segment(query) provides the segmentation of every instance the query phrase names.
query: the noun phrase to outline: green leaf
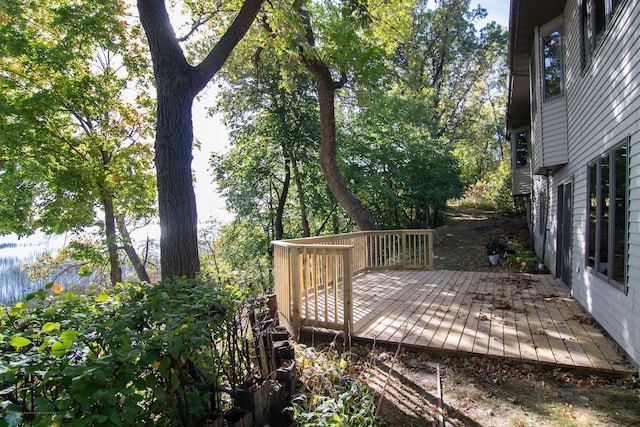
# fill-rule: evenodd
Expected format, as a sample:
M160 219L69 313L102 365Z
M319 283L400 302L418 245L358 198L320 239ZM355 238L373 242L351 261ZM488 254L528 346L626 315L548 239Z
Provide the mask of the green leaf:
M62 325L58 322L47 322L42 326L42 330L45 332L50 332L54 330L59 330L61 326Z
M10 341L10 345L11 345L17 349L19 349L26 346L31 344L33 342L32 341L24 337L20 336L14 336Z
M107 294L103 293L96 297L96 302L104 302L110 300L110 298Z
M62 334L60 336L62 340L72 340L78 336L78 331L74 330L69 330L62 332Z
M51 349L51 354L55 356L61 356L65 354L68 349L72 347L72 342L70 341L65 341L59 342L59 341L53 343Z

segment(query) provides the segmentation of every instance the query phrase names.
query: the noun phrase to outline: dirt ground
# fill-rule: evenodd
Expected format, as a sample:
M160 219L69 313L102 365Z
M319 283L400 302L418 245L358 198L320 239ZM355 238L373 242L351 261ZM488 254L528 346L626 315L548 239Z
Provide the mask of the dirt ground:
M451 213L449 222L445 225L436 229L434 233L435 239L434 251L435 257L435 268L439 270L464 271L506 271L505 267L491 265L488 261L485 245L489 241L497 239L509 246L518 245L525 249L531 249L531 244L525 216L507 217L497 215L493 212L470 208L458 208Z
M401 349L395 359L397 349L354 346L361 368L369 375L369 383L376 392L381 426L538 426L640 426L640 382L637 377L607 377L542 367L498 359L445 356ZM499 239L526 247L530 245L529 236L524 218L501 218L490 212L472 209L457 209L448 225L436 230L435 253L436 269L487 271L501 271L507 267L490 265L483 245L490 240Z

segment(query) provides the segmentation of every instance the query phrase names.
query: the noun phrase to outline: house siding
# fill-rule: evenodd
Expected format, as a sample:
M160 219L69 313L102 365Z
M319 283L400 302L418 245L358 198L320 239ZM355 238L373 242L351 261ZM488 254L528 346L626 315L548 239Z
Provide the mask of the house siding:
M542 142L541 122L540 118L541 114L536 114L533 118L531 129L531 136L532 158L532 167L534 171L538 171L542 166Z
M573 203L573 268L572 289L573 295L589 312L635 362L640 365L640 269L633 266L640 265L640 137L638 126L640 115L640 57L635 46L640 45L640 32L635 24L640 22L640 2L627 1L612 22L604 39L592 58L591 62L583 71L581 53L582 38L578 1L568 1L565 11L565 61L566 67L568 154L569 160L568 173L574 176ZM624 292L607 282L603 277L586 267L585 261L588 207L587 202L587 165L630 136L629 164L630 168L628 266L628 293Z
M537 171L539 174L543 168L549 168L564 164L568 162L567 143L567 112L565 96L562 96L555 99L545 101L542 106L542 137L541 141L542 161Z
M532 138L533 172L543 174L532 177L532 235L536 252L553 273L556 269L558 186L573 181L571 259L571 293L612 337L635 363L640 366L640 51L640 2L629 0L621 4L604 37L587 66L583 68L582 49L582 35L579 0L567 0L563 16L565 97L555 103L551 100L538 106L538 114L532 115ZM588 164L628 139L629 143L628 161L629 165L627 268L628 274L626 292L607 282L605 277L586 267L586 241L588 221ZM548 197L547 220L544 234L540 232L543 211L540 204L545 202ZM552 142L564 139L566 144ZM533 57L537 54L534 42ZM541 32L535 31L536 40Z
M527 195L531 194L531 170L529 164L527 166L513 169L512 178L512 194L515 196L523 195Z

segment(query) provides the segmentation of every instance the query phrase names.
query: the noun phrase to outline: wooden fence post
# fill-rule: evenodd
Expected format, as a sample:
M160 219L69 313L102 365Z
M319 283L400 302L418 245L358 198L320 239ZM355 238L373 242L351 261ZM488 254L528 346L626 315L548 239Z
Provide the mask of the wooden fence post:
M344 322L343 329L345 336L345 344L349 343L351 334L353 330L353 290L352 286L353 266L353 248L348 248L343 250L343 278L344 310Z
M302 321L301 308L301 290L302 282L301 278L302 268L300 264L300 256L298 248L294 247L290 247L290 254L291 278L291 307L290 318L295 340L299 338L300 329Z
M407 245L405 241L406 235L405 230L401 230L400 234L401 244L402 269L404 270L406 269L407 259Z
M433 232L432 230L428 230L428 237L429 257L429 261L428 259L429 264L428 268L430 271L434 270L434 264L433 243Z

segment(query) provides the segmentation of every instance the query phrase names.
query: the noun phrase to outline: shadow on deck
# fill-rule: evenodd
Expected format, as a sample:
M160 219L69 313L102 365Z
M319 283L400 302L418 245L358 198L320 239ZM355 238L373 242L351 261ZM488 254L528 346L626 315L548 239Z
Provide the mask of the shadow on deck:
M617 347L568 293L548 275L537 275L481 272L412 270L408 271L373 271L353 277L353 321L352 340L395 345L402 342L403 347L432 351L512 359L529 363L616 374L635 373L636 369L617 351ZM302 317L314 307L324 311L324 300L303 303ZM329 301L329 311L333 310Z

